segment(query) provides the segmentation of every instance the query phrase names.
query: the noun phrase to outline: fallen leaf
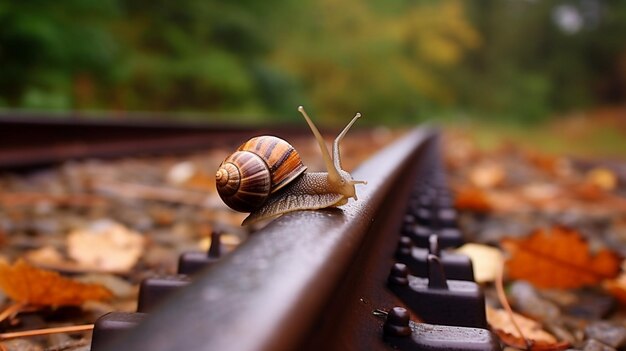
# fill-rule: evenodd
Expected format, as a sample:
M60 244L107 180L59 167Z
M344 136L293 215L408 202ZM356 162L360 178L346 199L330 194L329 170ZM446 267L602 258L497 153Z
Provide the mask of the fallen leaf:
M475 167L470 171L469 178L473 185L482 188L492 188L503 184L505 180L506 176L506 172L504 168L497 163L484 163Z
M603 285L604 289L616 298L621 304L626 305L626 273L621 273L616 279L608 280L604 281Z
M617 177L614 172L608 169L604 168L594 168L587 172L585 181L590 184L592 184L603 190L608 191L614 190L617 185Z
M107 220L102 220L93 223L90 227L73 231L68 237L68 254L71 258L88 267L92 267L94 270L122 272L127 271L133 267L143 252L144 246L144 237L140 234L129 229L118 223Z
M526 185L521 188L521 193L528 201L532 201L534 203L544 203L552 201L562 195L562 191L557 184L533 182Z
M472 187L462 187L455 190L455 207L460 210L465 210L484 213L485 212L490 212L492 208L491 204L484 191L478 188Z
M587 202L595 202L599 203L607 200L608 199L606 191L597 185L592 183L586 182L582 183L570 188L573 195L577 196L581 200Z
M55 272L39 269L28 264L24 260L20 259L12 265L5 262L0 261L0 288L13 300L24 304L50 306L79 305L88 300L104 300L112 297L111 292L102 286L94 284L85 284L63 277Z
M510 190L504 191L490 191L485 194L485 196L491 208L491 212L503 214L506 213L519 213L528 212L534 210L530 203L518 191Z
M604 279L614 278L619 273L620 259L616 254L606 249L601 250L593 256L589 252L588 243L576 231L561 227L555 227L550 229L541 229L534 232L528 237L520 239L504 239L502 243L504 248L511 253L511 258L506 262L509 278L526 280L538 287L545 288L573 288L600 283Z
M26 260L30 263L40 266L57 265L60 263L65 261L65 259L61 253L58 250L51 246L46 246L35 250L30 251L24 254Z
M50 246L46 246L38 249L26 252L23 256L26 262L39 268L50 270L62 273L73 274L90 273L96 271L101 271L103 270L96 267L85 265L67 258L55 248Z
M479 283L491 282L495 280L498 272L503 261L503 257L502 252L498 249L490 246L478 244L468 243L457 249L456 252L469 256L472 262L475 281Z
M548 154L540 153L535 150L527 150L523 153L529 163L538 169L549 174L553 175L557 174L561 166L562 160L557 157Z
M511 316L506 310L493 308L487 305L486 312L488 322L492 330L497 334L501 341L510 346L522 349L526 349L527 345L525 340L529 340L531 344L531 350L564 350L570 345L566 342L558 342L554 336L543 329L540 323L514 312L512 314L513 319L522 332L523 338L519 333L511 320Z

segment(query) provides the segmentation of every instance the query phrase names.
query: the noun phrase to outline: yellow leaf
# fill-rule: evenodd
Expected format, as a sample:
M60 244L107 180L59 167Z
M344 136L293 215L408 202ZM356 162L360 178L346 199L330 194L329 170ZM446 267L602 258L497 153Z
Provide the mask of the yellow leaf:
M40 269L32 266L21 259L11 265L0 260L0 288L14 301L26 304L48 306L79 305L88 300L104 300L112 297L111 292L102 286L94 284L84 284L61 276L55 272Z
M495 280L503 262L503 257L502 252L498 249L490 246L470 243L467 243L455 251L466 255L471 258L475 281L479 283L491 282Z
M595 168L586 173L586 182L595 186L603 190L608 191L614 190L617 185L617 177L611 170L604 168Z

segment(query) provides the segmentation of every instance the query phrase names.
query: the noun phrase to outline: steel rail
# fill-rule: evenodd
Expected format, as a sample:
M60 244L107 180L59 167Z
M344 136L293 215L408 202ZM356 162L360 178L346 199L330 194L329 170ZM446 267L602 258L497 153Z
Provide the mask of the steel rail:
M105 158L139 155L188 152L206 148L235 144L244 136L252 133L292 135L304 134L308 130L287 126L266 126L260 127L227 125L208 122L188 122L167 120L162 115L157 118L127 118L123 119L107 118L89 118L78 116L55 117L48 115L19 115L0 113L0 169L16 169L28 167L47 166L72 159L79 159L92 157Z
M364 264L368 255L379 256L384 254L377 251L376 242L385 241L384 255L388 256L390 248L397 242L396 237L385 238L385 227L391 223L399 224L410 192L408 184L413 185L420 163L415 160L436 140L436 132L430 128L414 129L401 139L377 153L353 172L354 179L367 180L368 184L357 188L359 199L340 208L315 211L299 211L285 215L260 230L235 251L196 277L191 285L172 295L130 334L109 346L107 350L267 350L320 349L363 349L356 345L346 345L364 331L356 327L334 343L327 338L338 332L329 324L333 320L346 323L335 315L351 304L363 304L368 314L367 322L383 326L371 312L380 303L375 295L389 294L385 288L385 279L378 271L375 280L380 290L367 298L358 299L359 292L352 291L350 284L362 285L360 276L369 276L372 263ZM379 334L374 333L361 340L378 340L378 347L370 343L368 349L379 349L384 346ZM388 272L390 266L382 264L379 269Z

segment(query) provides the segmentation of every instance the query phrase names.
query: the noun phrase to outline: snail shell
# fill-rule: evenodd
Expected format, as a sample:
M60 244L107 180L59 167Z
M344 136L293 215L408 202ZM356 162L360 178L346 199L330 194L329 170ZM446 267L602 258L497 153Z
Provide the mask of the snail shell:
M298 110L303 116L310 128L319 146L327 172L307 173L299 155L293 147L284 140L273 136L262 136L253 138L240 146L237 151L226 159L221 165L216 174L216 183L218 192L223 201L234 210L250 213L241 225L249 224L297 210L308 210L339 206L347 203L350 198L357 199L355 184L366 184L366 181L352 179L351 175L341 167L339 145L349 129L361 115L357 113L334 141L331 155L321 134L301 105Z
M284 187L303 173L306 169L297 151L289 143L282 139L274 136L259 136L251 139L244 143L221 164L216 174L216 184L219 195L228 206L237 211L244 212L250 212L262 206L269 195Z

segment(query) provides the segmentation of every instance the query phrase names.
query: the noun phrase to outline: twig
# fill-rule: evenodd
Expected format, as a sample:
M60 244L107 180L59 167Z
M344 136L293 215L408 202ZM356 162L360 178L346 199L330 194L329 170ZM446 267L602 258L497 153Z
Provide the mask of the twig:
M5 309L0 312L0 322L1 322L16 315L24 309L25 305L21 303L15 303L8 305Z
M528 350L532 350L532 341L526 338L523 333L516 321L511 307L507 299L506 295L504 291L504 280L503 276L504 272L504 263L503 259L500 263L500 268L497 275L495 284L498 298L501 304L506 310L512 324L515 328L519 335L525 342Z
M33 330L21 331L4 333L0 333L0 340L5 340L15 338L35 336L46 335L50 334L75 332L92 330L94 328L94 324L85 324L87 325L82 325L50 328Z

